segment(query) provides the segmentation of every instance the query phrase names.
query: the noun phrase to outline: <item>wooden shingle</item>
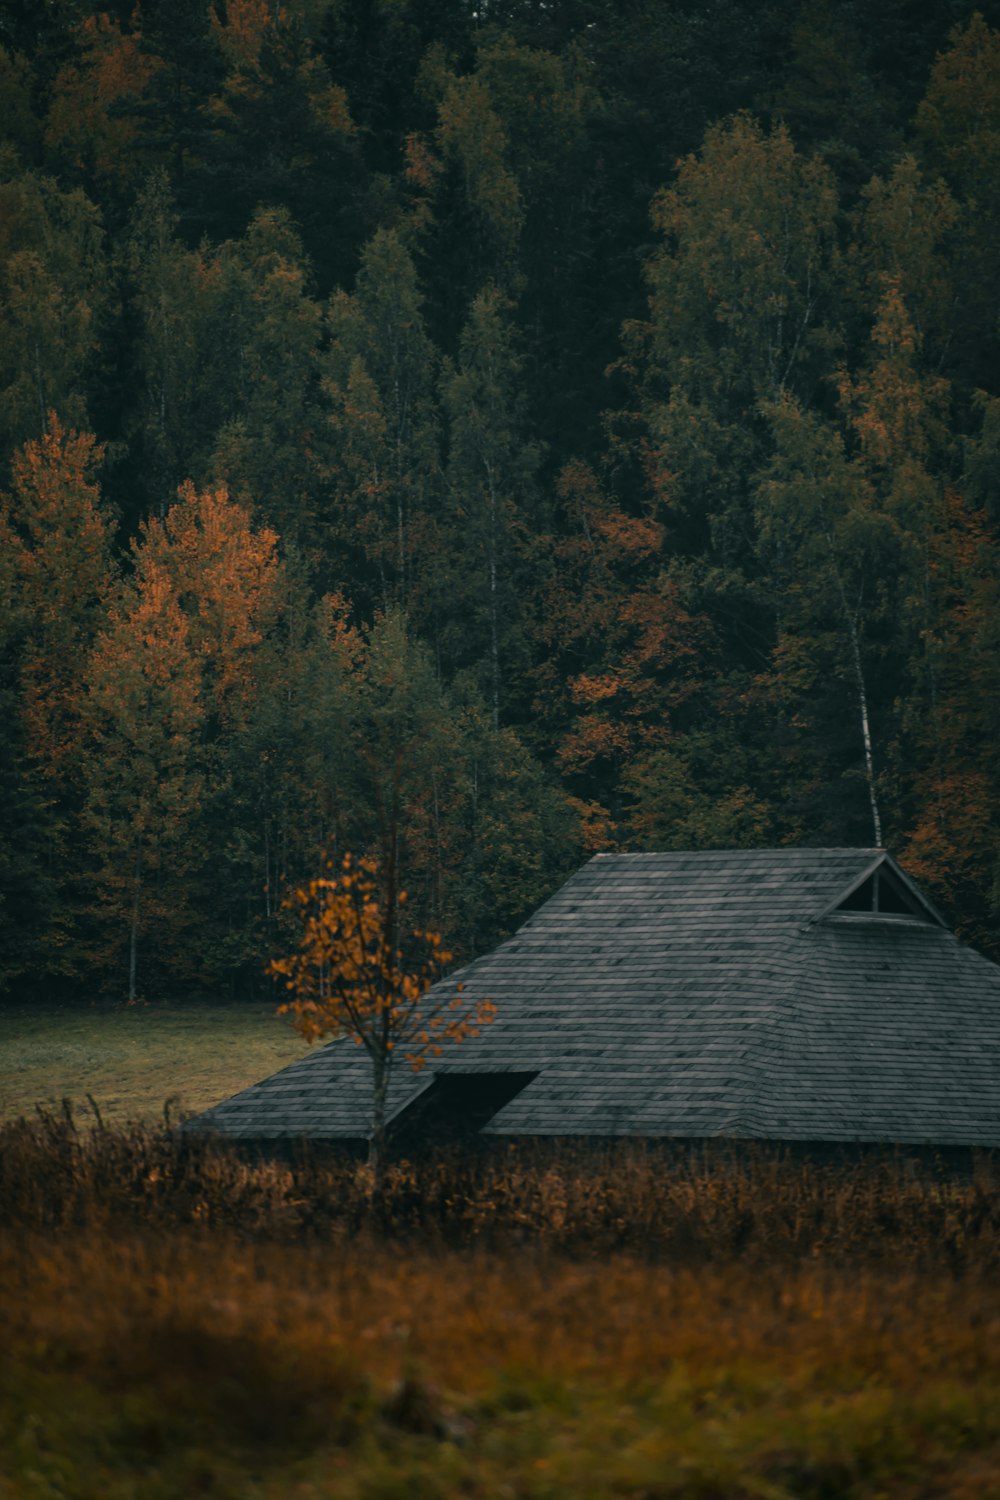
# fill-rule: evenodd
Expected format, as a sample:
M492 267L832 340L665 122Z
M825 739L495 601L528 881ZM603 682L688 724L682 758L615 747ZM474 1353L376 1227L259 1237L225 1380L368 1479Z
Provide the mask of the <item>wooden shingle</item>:
M786 849L761 851L598 855L577 872L508 942L458 972L468 999L491 998L498 1020L417 1076L401 1068L390 1087L389 1113L397 1121L442 1075L508 1072L532 1077L483 1127L484 1135L559 1136L725 1137L796 1141L1000 1146L1000 968L958 941L887 853L871 849ZM371 1084L365 1053L344 1040L324 1047L190 1122L189 1127L250 1139L364 1140L370 1128Z

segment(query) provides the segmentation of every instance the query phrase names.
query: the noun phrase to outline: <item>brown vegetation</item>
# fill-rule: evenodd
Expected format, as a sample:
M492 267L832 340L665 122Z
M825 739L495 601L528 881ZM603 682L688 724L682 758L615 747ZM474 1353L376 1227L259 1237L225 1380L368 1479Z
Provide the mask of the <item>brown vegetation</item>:
M377 1207L372 1206L369 1173L350 1157L299 1147L290 1159L248 1158L231 1145L165 1126L79 1132L68 1105L62 1114L43 1112L0 1128L0 1214L7 1225L29 1232L90 1228L231 1230L246 1238L287 1242L365 1233L414 1246L484 1246L498 1251L527 1246L584 1257L618 1252L677 1265L731 1262L786 1267L807 1258L828 1263L986 1273L1000 1265L1000 1201L997 1164L985 1153L962 1179L902 1158L839 1165L794 1159L756 1145L737 1152L720 1144L682 1153L631 1142L599 1148L532 1145L502 1147L481 1156L441 1153L389 1166Z
M364 1167L345 1160L253 1161L172 1128L76 1131L71 1110L5 1126L0 1134L0 1454L2 1500L227 1497L388 1500L393 1497L662 1500L823 1500L841 1496L991 1500L1000 1456L1000 1321L997 1175L988 1159L962 1180L900 1162L827 1167L754 1153L669 1156L633 1146L588 1155L538 1150L393 1165L374 1214Z

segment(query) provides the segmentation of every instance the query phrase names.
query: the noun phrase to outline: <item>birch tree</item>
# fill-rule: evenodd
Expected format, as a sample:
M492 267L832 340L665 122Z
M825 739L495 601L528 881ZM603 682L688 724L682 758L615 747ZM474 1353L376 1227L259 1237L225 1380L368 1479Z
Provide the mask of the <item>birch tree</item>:
M850 460L839 432L788 399L771 413L776 452L757 488L757 516L762 547L768 549L776 576L783 581L782 618L776 657L781 669L798 679L800 716L808 694L828 691L827 667L832 668L832 680L849 684L853 737L861 764L874 846L882 847L883 829L871 708L871 627L887 607L884 582L898 562L898 533L892 519L877 505L877 496L861 468Z

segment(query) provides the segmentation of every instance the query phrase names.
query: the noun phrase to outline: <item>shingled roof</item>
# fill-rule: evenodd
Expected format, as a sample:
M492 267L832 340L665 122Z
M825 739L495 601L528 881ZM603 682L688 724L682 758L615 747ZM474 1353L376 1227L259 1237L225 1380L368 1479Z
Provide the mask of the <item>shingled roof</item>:
M960 942L889 854L878 849L784 849L780 850L598 855L578 871L511 939L450 978L463 980L468 998L492 998L498 1020L417 1076L400 1068L390 1089L389 1118L401 1125L436 1096L482 1100L476 1125L491 1136L621 1136L1000 1146L1000 968ZM371 1082L366 1056L346 1040L322 1048L195 1119L191 1127L251 1139L361 1140L370 1128Z

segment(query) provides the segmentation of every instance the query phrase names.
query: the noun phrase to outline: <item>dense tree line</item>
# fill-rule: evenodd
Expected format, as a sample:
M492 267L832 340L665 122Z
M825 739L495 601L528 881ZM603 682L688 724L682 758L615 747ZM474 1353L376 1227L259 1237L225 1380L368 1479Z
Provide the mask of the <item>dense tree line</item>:
M0 970L7 986L101 983L127 994L261 984L261 959L276 948L287 886L317 873L322 853L395 844L416 908L467 954L496 942L586 854L601 849L883 842L899 852L973 939L996 950L1000 892L1000 17L993 6L888 4L654 0L113 0L97 12L84 0L0 3L0 489Z

